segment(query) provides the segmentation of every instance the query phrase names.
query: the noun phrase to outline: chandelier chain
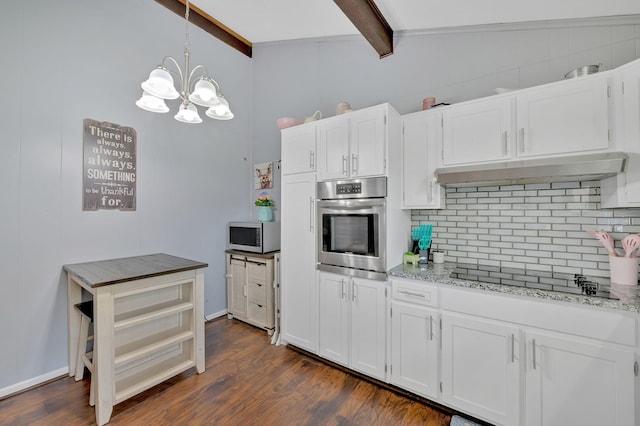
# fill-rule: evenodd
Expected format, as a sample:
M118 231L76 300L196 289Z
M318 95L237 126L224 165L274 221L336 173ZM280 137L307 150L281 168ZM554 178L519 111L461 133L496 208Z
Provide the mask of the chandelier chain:
M189 48L190 47L189 36L189 0L186 0L185 5L186 5L185 12L185 48Z

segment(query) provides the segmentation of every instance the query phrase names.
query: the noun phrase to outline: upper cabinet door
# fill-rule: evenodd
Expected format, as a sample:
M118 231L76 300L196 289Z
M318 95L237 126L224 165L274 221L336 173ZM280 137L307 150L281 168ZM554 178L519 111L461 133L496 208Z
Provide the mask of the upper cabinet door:
M318 168L319 180L326 180L376 176L384 176L386 171L386 108L372 107L364 110L347 113L343 115L322 121L318 124L319 128L319 159Z
M608 100L608 76L598 76L596 77L582 77L556 84L529 89L517 95L517 143L516 156L523 157L605 150L609 148Z
M385 163L386 153L386 110L379 108L360 112L351 113L350 122L351 135L350 140L350 163L351 177L380 176L385 174L386 162Z
M440 115L435 111L426 111L409 115L403 118L402 123L402 207L408 209L438 209L444 207L444 193L440 185L436 183L434 171L441 164L441 150L442 146L439 139L440 121Z
M281 142L282 174L284 175L307 172L312 172L316 170L316 124L308 124L286 129L281 132Z
M514 97L501 97L496 99L476 101L444 108L442 112L443 142L443 162L444 166L502 160L510 158L512 154L512 142L514 135Z
M319 180L328 180L333 179L348 178L350 173L349 136L349 120L347 116L327 120L319 125L320 140L319 149Z

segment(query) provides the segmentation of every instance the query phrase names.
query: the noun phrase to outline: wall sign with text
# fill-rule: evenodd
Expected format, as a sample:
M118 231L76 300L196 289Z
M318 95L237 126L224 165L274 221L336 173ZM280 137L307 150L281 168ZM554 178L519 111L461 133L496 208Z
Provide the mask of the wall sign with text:
M83 119L83 145L84 157L83 180L83 210L113 209L132 211L136 211L136 134L135 129L107 122L100 122L89 119Z

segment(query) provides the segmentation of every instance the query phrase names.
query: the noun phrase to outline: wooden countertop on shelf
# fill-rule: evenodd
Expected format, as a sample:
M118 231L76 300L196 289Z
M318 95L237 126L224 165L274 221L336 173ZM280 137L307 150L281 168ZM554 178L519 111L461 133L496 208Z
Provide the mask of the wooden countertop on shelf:
M91 287L97 287L141 279L208 267L208 264L161 253L154 254L106 260L64 265L63 269L76 277L85 284Z

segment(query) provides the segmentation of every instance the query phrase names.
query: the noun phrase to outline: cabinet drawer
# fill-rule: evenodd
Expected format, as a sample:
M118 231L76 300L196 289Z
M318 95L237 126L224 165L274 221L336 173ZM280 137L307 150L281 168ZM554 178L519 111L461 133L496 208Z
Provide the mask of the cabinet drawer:
M436 286L423 282L411 280L393 279L391 285L393 299L428 306L438 306L439 302L439 292Z
M267 325L267 312L266 305L253 302L249 302L248 307L248 319L262 325Z
M267 263L248 263L248 273L249 281L266 282L267 280Z
M264 304L267 300L267 289L265 284L250 281L248 284L248 296L249 300L258 303Z

